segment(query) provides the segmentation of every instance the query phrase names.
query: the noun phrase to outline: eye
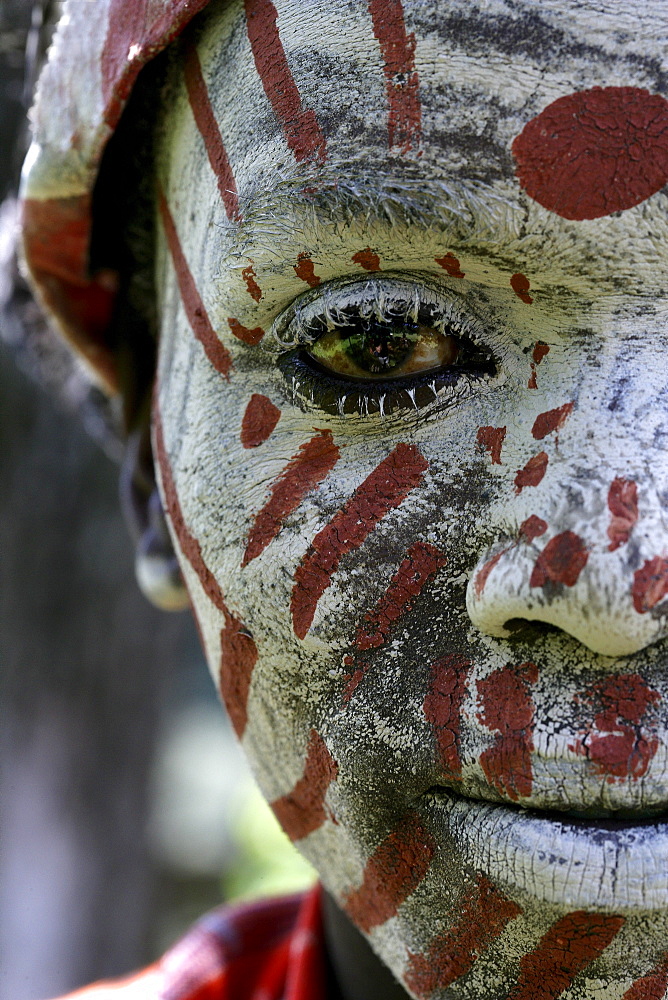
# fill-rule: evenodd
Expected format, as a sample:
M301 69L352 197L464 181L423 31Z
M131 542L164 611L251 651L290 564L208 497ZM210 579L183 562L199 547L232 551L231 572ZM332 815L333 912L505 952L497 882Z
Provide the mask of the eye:
M293 304L274 324L274 336L284 346L293 346L278 358L279 368L291 386L295 402L335 415L387 415L403 410L416 410L438 401L445 406L466 399L475 384L485 382L497 373L496 361L482 339L478 321L465 313L458 299L446 297L440 289L394 276L371 280L335 282L307 293Z
M361 319L356 326L332 330L318 338L307 352L310 357L328 371L353 378L392 379L456 363L460 350L460 339L450 333L441 333L435 328L412 322L407 318L403 322L383 323L374 319Z

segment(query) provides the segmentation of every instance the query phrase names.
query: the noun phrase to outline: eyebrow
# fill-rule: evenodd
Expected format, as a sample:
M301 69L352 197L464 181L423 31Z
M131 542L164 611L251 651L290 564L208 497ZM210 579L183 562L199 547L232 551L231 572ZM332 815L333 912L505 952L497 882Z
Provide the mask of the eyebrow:
M239 234L242 240L269 231L274 241L283 228L287 236L294 230L295 211L321 225L351 224L415 227L427 231L439 226L445 239L456 239L459 243L477 242L502 246L519 240L526 213L519 197L512 199L482 182L438 179L401 179L379 175L372 181L333 180L317 187L294 177L246 197L242 209L243 222Z
M308 178L294 174L269 187L249 192L242 208L243 221L237 230L233 255L244 261L249 254L266 251L269 256L280 255L282 240L294 242L297 231L308 228L329 230L338 240L337 226L377 224L388 229L414 228L426 233L437 232L439 241L456 251L480 257L501 270L531 270L555 287L579 291L619 293L625 281L637 286L634 267L646 257L646 245L642 231L634 238L625 230L627 277L620 272L618 246L612 233L601 242L585 229L581 232L552 212L547 219L536 218L536 228L528 228L529 199L511 179L501 178L497 188L484 181L443 178L399 178L379 173L370 180ZM342 164L342 172L359 168L359 164ZM578 248L587 256L589 270L583 272L583 259ZM593 237L597 248L596 261L591 258Z

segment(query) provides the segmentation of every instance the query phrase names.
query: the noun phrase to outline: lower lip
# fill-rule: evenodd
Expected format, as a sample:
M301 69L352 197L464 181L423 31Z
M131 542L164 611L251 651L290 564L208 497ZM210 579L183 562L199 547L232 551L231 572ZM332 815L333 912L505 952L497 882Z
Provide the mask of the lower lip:
M525 891L542 902L566 905L575 909L596 909L620 911L665 910L668 906L668 823L617 824L615 829L592 821L548 819L542 816L496 804L452 796L442 789L427 792L420 804L428 813L430 820L453 843L465 862L500 884Z

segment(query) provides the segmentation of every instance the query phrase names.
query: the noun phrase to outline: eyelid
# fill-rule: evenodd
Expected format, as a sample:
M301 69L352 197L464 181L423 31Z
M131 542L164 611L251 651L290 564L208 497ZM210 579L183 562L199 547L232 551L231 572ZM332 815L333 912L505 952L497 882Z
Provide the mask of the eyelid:
M490 338L482 322L462 300L461 296L437 284L431 277L422 274L409 278L389 272L381 276L361 278L356 276L331 281L306 292L293 301L272 324L270 340L282 350L289 350L299 346L309 346L329 330L340 329L346 325L345 310L354 310L357 317L374 316L381 322L399 318L409 318L415 322L429 310L429 323L440 332L460 334L483 347L491 349Z

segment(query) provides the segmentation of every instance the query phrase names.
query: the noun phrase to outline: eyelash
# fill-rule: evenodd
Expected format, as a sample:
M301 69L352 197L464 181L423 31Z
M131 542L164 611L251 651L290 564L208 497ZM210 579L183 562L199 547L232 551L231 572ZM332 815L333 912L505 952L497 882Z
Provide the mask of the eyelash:
M438 401L440 408L451 407L469 397L472 389L489 381L497 372L497 363L479 331L480 322L464 310L455 297L446 299L442 290L436 289L426 280L419 282L388 276L381 279L349 279L318 287L302 295L276 321L272 329L273 338L284 350L277 359L278 368L290 386L294 404L315 407L333 416L384 417L401 411L416 412ZM353 321L371 316L380 323L402 320L428 325L443 333L452 334L461 340L470 360L440 369L432 369L386 380L351 378L328 371L307 355L307 348L332 329L344 328Z

